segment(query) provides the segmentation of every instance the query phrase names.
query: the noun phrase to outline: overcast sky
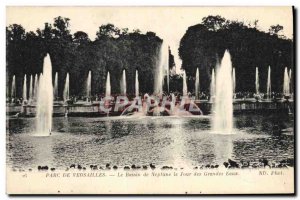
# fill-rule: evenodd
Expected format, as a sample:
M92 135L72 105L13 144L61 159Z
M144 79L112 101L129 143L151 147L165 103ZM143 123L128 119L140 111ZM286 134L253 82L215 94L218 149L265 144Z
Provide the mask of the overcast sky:
M178 72L181 65L181 61L178 55L178 48L180 40L186 31L188 27L200 23L203 17L210 15L220 15L226 19L244 21L247 25L249 22L253 23L255 19L259 20L258 25L260 30L267 31L271 25L281 24L284 27L283 34L289 38L293 38L293 26L292 7L121 7L33 7L7 7L7 18L6 23L7 25L15 23L20 24L24 27L26 31L34 31L38 28L43 28L45 22L53 23L53 19L58 16L66 17L70 18L70 25L71 33L78 31L83 31L87 33L92 41L95 37L99 26L103 24L111 23L120 28L139 29L144 33L151 31L155 32L158 36L166 41L171 48L172 53L174 54Z

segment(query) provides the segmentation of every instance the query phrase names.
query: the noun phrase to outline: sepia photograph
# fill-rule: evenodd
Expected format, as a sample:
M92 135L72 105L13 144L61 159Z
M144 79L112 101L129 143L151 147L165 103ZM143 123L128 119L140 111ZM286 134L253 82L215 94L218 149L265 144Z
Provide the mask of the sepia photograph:
M38 6L6 6L6 194L130 194L134 195L157 194L218 194L295 194L295 171L295 81L294 6L246 7L174 7L170 6L164 7Z

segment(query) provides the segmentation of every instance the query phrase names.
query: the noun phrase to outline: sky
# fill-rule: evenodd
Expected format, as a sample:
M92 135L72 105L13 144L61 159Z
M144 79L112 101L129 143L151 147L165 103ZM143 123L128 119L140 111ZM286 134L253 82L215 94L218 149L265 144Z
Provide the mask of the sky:
M102 24L112 23L119 28L140 29L143 34L149 31L153 31L169 45L174 56L176 65L176 72L180 72L181 61L178 55L178 49L180 41L189 26L201 23L203 17L210 15L220 15L226 19L244 21L247 25L249 22L253 24L254 20L258 19L258 28L263 31L268 31L271 25L281 24L284 28L282 34L289 38L293 38L293 22L292 7L7 7L6 12L6 25L15 23L20 24L24 27L26 31L34 31L38 28L43 28L45 22L53 23L53 19L58 16L66 17L70 18L70 29L72 34L78 31L83 31L87 33L92 40L96 37L96 33Z

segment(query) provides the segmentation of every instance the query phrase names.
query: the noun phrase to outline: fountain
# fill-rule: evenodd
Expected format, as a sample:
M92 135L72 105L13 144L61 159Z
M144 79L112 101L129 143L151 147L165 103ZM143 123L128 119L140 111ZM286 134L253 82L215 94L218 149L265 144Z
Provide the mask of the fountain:
M172 116L188 116L199 115L203 115L203 113L201 110L194 101L195 98L191 98L187 96L183 96L181 100L180 104L176 104L175 97L172 96L172 100L170 110L165 110Z
M183 92L182 90L183 96L187 96L188 91L186 90L188 90L187 87L186 77L186 73L184 70L183 75Z
M91 71L89 71L86 84L86 90L87 102L90 96L91 98Z
M35 77L34 86L34 92L33 97L35 101L37 99L38 85L38 76L36 73Z
M16 97L16 86L15 75L13 75L12 81L11 92L11 96L10 94L11 99Z
M195 92L196 100L199 99L200 86L199 79L199 70L197 67L196 73L195 88Z
M269 65L268 71L267 86L267 98L270 99L271 97L271 69Z
M69 99L69 74L68 72L66 76L65 83L63 93L63 98L64 102L68 101Z
M139 95L139 85L138 74L138 70L136 70L135 83L135 96L138 97Z
M256 90L256 94L259 94L259 76L258 67L256 67L256 75L255 82Z
M162 62L160 57L159 59L159 63L157 67L156 72L154 87L154 93L160 95L162 94L163 90L163 68L161 62ZM161 58L161 55L160 56Z
M165 56L166 60L165 61L165 65L167 73L167 91L169 94L169 85L170 79L169 75L170 71L169 66L169 48L171 47L169 47L163 51L167 52L167 55Z
M292 85L293 87L292 82L292 69L290 69L289 72L289 80L290 92L292 95Z
M33 77L34 76L30 75L30 79L29 92L29 104L31 104L33 97Z
M121 86L120 84L121 94L125 96L126 96L126 87L127 89L126 82L126 72L124 68L121 80Z
M58 97L58 72L55 73L54 89L54 99Z
M23 88L23 95L22 96L23 100L23 104L25 104L27 101L27 81L26 74L24 75Z
M236 84L236 79L235 72L235 68L233 68L232 71L232 76L233 90L233 96L235 94Z
M290 80L287 67L285 67L284 75L283 88L283 92L284 96L289 96L290 94Z
M43 74L40 75L39 82L38 94L37 103L36 127L36 135L43 136L47 136L51 135L52 124L53 102L53 96L52 75L52 67L50 57L48 53L47 55L44 59L43 68Z
M216 88L215 83L216 85L215 78L215 71L216 70L212 69L211 83L210 90L210 97L211 95L210 100L213 101L213 99L215 96L215 91L216 93L215 86Z
M104 106L107 110L111 102L111 85L110 78L110 74L108 71L107 75L106 84L105 97L106 97L104 102ZM107 113L107 117L108 117L110 113L109 114L109 110Z
M232 69L231 58L228 50L226 50L222 59L219 69L217 69L216 82L216 92L214 108L215 113L213 117L213 129L214 133L225 134L232 134L233 122L233 88L232 79L233 81L232 73Z
M108 71L107 75L106 84L106 90L105 95L106 97L111 96L111 87L110 78L110 74Z
M168 66L168 47L164 41L160 49L160 53L157 65L156 72L155 80L154 85L154 93L160 96L162 96L163 92L163 84L165 75L164 73L166 69L168 74L169 67ZM167 78L167 82L169 82L168 77ZM168 87L169 89L169 84Z
M173 112L174 110L174 108L176 104L176 97L173 92L172 94L171 92L171 99L172 101L170 107L170 112Z

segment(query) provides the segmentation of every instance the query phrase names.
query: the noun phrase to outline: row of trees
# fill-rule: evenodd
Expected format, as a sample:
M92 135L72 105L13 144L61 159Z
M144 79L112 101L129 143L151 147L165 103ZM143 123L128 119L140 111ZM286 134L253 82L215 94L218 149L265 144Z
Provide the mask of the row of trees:
M194 88L194 79L197 67L200 71L200 86L202 91L209 91L209 87L211 80L211 73L223 56L225 49L228 49L231 55L233 67L235 67L236 75L236 91L246 91L255 92L255 68L258 67L259 69L261 91L265 92L267 85L267 74L268 66L271 66L272 91L282 92L284 68L286 67L293 68L293 41L280 34L284 28L280 25L275 25L270 27L269 32L263 32L258 29L258 19L251 24L245 24L239 21L231 21L219 16L208 16L203 18L201 23L193 26L189 27L185 34L181 40L179 50L179 55L182 60L182 69L186 70L186 73L190 80L188 84L190 90Z
M154 32L148 32L142 35L138 29L129 32L128 28L120 29L111 24L101 25L96 34L97 38L93 41L90 40L87 33L80 31L73 34L70 33L70 18L56 17L53 24L46 23L43 29L37 29L36 32L31 31L26 32L21 25L14 24L10 25L6 28L7 56L7 84L10 85L13 75L16 75L17 97L22 96L22 86L24 74L30 75L42 72L42 65L44 56L49 53L51 58L53 70L53 79L56 71L59 75L58 87L59 96L62 96L64 81L68 71L70 74L70 91L71 95L85 95L85 86L87 77L90 70L92 71L92 94L104 93L106 76L108 71L111 75L112 93L120 93L120 81L122 74L122 70L125 69L127 74L128 93L134 93L135 70L139 71L140 92L152 92L153 88L155 67L158 63L159 53L162 41Z
M80 31L70 34L70 18L56 17L53 23L46 23L43 29L26 32L21 25L13 24L6 27L7 69L7 86L11 85L12 76L16 75L17 96L21 97L24 74L32 74L41 73L44 56L49 53L52 61L54 78L55 71L59 73L59 96L62 96L63 89L66 73L70 72L70 89L71 95L85 95L85 87L88 71L92 70L92 94L104 93L106 76L108 71L111 73L112 93L119 93L122 70L126 69L127 79L127 89L128 93L134 94L135 69L139 71L140 92L145 93L151 93L153 89L156 67L159 61L161 46L163 41L153 32L142 33L137 29L130 32L127 28L120 29L112 24L101 25L96 34L96 39L92 42L87 33ZM225 49L229 49L232 59L232 63L236 70L237 91L255 91L255 67L259 67L261 91L266 91L267 73L268 66L271 66L272 86L273 91L282 91L284 66L293 68L293 41L280 34L283 28L279 25L271 26L269 32L261 32L257 26L258 22L256 19L253 24L244 24L243 22L227 20L220 16L208 16L203 18L201 23L188 28L180 43L179 55L182 60L182 69L186 70L189 91L193 91L194 87L196 68L200 70L200 90L209 92L212 70L222 58ZM182 77L171 73L170 84L170 91L182 91ZM174 57L169 49L169 70L175 66Z

